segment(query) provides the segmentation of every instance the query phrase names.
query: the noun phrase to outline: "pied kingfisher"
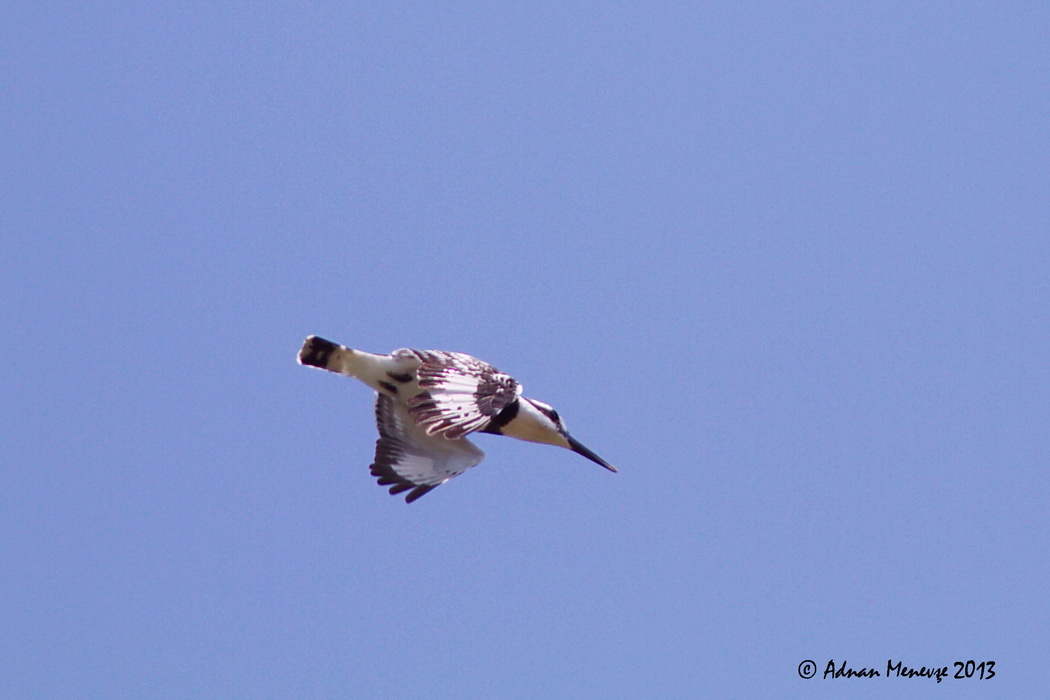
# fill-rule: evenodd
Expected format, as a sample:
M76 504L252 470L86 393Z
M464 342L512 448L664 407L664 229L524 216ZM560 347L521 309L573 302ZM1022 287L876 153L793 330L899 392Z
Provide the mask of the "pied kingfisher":
M513 378L482 361L462 353L431 350L400 349L384 356L351 349L316 336L309 336L298 354L298 363L359 379L376 391L375 410L379 434L371 474L394 495L408 490L405 500L410 503L482 461L485 454L464 436L476 431L565 447L614 472L618 470L569 435L564 423L555 410L545 403L521 396L523 387Z

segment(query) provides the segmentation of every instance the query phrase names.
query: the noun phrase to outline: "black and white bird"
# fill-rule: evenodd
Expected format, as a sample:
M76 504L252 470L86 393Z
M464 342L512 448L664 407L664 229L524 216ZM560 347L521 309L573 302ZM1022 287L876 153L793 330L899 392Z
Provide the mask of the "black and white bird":
M522 386L513 378L482 361L464 353L430 350L399 349L388 355L378 355L348 348L316 336L309 336L298 354L298 363L354 377L376 390L375 410L379 433L371 474L394 495L404 492L409 503L482 461L484 453L464 436L474 432L484 432L567 448L614 472L615 468L569 435L562 419L550 405L522 396Z

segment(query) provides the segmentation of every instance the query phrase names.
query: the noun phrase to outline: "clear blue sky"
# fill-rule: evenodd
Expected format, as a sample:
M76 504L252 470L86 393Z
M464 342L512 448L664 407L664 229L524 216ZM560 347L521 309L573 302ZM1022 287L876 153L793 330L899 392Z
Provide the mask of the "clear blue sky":
M9 3L0 13L0 189L2 328L0 435L0 696L7 698L475 698L1036 697L1048 694L1050 443L1050 10L1046 3L330 3L37 3ZM579 439L621 469L616 476L565 450L480 435L486 462L410 506L382 491L367 473L375 438L370 391L349 380L296 366L295 352L312 332L377 353L404 346L467 351L518 377L530 395L557 406ZM994 680L800 679L802 660L884 669L889 658L913 667L995 660Z

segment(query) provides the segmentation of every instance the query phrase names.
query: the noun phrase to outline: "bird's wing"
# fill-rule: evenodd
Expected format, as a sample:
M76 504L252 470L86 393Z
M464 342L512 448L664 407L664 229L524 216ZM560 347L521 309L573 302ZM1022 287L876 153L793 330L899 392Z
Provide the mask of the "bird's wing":
M464 354L438 351L416 351L422 362L417 371L418 383L423 392L408 400L408 412L429 435L440 435L450 439L457 439L483 427L521 394L521 387L517 381L486 363Z
M371 474L377 477L380 485L390 485L389 493L396 494L407 491L406 502L411 503L433 489L482 461L484 453L467 439L451 439L438 435L430 435L409 416L406 407L385 394L376 393L376 416L380 437L376 444L375 460L371 467Z

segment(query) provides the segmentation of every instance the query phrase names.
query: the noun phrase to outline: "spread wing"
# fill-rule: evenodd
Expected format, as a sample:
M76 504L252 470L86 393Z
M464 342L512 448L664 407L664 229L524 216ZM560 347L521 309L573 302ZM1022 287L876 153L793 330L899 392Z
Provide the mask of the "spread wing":
M385 394L376 393L376 417L380 437L376 445L375 461L371 466L371 474L377 477L380 485L390 485L389 493L396 494L407 491L406 502L411 503L433 489L482 461L484 453L467 439L449 439L440 435L431 435L414 421L404 406Z
M466 354L438 351L416 351L422 362L417 371L418 384L422 392L408 400L408 411L417 424L424 428L428 435L438 435L454 440L483 427L521 394L521 387L517 381L486 363Z

